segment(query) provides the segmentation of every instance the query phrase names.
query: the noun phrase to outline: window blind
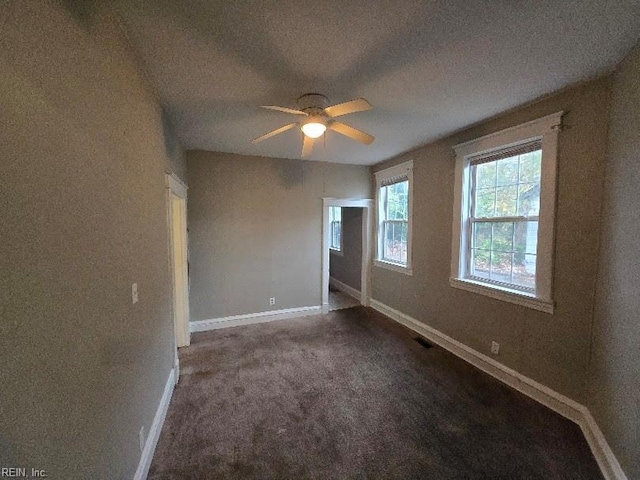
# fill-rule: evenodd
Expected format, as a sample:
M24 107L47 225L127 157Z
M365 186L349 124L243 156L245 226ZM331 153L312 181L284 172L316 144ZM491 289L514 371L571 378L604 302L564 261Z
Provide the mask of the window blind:
M390 177L384 178L380 183L380 187L384 187L405 181L408 181L408 174L404 173L404 174L397 175Z
M495 161L513 157L520 155L537 151L542 149L542 140L538 139L531 142L510 147L497 151L486 154L482 154L470 157L469 165L474 166Z

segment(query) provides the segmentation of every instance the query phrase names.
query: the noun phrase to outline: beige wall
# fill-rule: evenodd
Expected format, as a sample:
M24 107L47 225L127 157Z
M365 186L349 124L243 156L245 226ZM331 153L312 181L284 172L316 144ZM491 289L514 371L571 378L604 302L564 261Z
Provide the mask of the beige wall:
M610 79L603 78L557 94L376 166L374 171L410 159L414 160L414 185L413 277L374 266L372 278L372 297L427 324L483 353L490 355L491 340L501 343L498 361L580 402L586 401L586 373L588 364L595 275L597 266L598 239L602 183L605 162ZM453 145L551 114L561 110L566 111L565 128L559 138L557 231L555 249L555 314L552 315L449 287L454 176L454 158Z
M169 156L160 108L142 75L116 22L108 13L95 9L93 2L80 2L70 11L60 2L23 1L3 3L0 9L0 132L0 185L2 206L0 268L1 315L0 328L0 465L45 469L49 478L86 479L132 478L140 457L137 434L142 424L148 432L174 359L165 203L164 168L181 164L181 148L173 141ZM139 284L140 302L131 304L131 283Z
M188 211L190 262L190 304L192 321L289 308L321 305L321 251L322 197L364 198L370 196L370 169L365 167L295 160L274 159L190 150L187 154L189 185ZM276 306L269 306L269 297L276 297Z
M363 208L356 208L346 207L342 209L342 250L340 255L332 251L330 257L330 276L359 291L361 287L362 255L362 232Z
M329 259L329 275L338 280L359 291L362 280L361 274L362 270L362 216L364 208L343 207L342 212L342 251L338 253L331 251L331 256Z
M609 137L609 158L606 174L599 272L590 374L590 386L589 407L630 480L640 478L640 267L639 256L640 244L640 44L638 44L620 66L614 80Z

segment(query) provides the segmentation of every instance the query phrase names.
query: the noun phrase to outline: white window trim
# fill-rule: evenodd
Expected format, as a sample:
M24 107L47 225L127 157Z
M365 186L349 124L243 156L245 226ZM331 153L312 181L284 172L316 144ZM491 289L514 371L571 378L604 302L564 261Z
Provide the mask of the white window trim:
M412 262L412 239L413 217L413 160L411 160L400 164L374 173L376 181L375 204L376 219L375 236L375 249L374 266L409 275L413 275ZM408 198L408 218L407 241L407 261L406 265L400 264L381 259L382 239L380 235L380 209L379 205L381 184L387 179L400 176L407 176L409 185Z
M557 152L558 133L561 127L563 111L530 122L454 146L456 157L454 197L454 213L452 233L452 250L450 286L553 314L554 304L552 293L556 198ZM536 261L536 292L531 294L466 278L466 258L469 232L466 227L469 213L468 197L470 157L489 153L535 140L540 138L542 142L540 209L538 229L538 249Z

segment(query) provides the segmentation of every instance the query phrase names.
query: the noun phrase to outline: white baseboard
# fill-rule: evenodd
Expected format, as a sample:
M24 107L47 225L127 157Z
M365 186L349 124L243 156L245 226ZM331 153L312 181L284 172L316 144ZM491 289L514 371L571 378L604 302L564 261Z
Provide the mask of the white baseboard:
M628 480L606 440L589 411L586 407L555 391L475 350L468 346L417 320L372 298L369 306L421 335L488 374L535 400L576 423L580 426L606 480Z
M592 415L586 406L582 406L583 412L583 418L579 424L588 443L597 461L606 480L628 480L628 479L621 466Z
M333 277L330 277L329 284L334 287L340 291L345 293L351 296L357 300L361 302L361 292L350 286L338 280Z
M169 374L160 403L156 411L153 422L149 430L143 451L137 468L134 476L134 480L145 480L147 476L152 460L154 453L166 415L173 391L176 381L175 377L176 373L173 368Z
M190 322L190 332L199 332L217 329L268 322L320 314L322 314L322 306L310 306L306 307L301 307L239 315Z

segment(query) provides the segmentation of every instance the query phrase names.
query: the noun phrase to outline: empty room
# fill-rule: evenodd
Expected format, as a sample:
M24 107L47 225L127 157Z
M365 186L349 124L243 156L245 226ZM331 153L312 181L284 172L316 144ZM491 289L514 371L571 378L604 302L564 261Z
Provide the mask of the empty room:
M535 1L391 0L318 1L12 0L0 4L0 192L2 197L0 303L0 478L97 479L640 479L640 28L640 3L636 0Z

